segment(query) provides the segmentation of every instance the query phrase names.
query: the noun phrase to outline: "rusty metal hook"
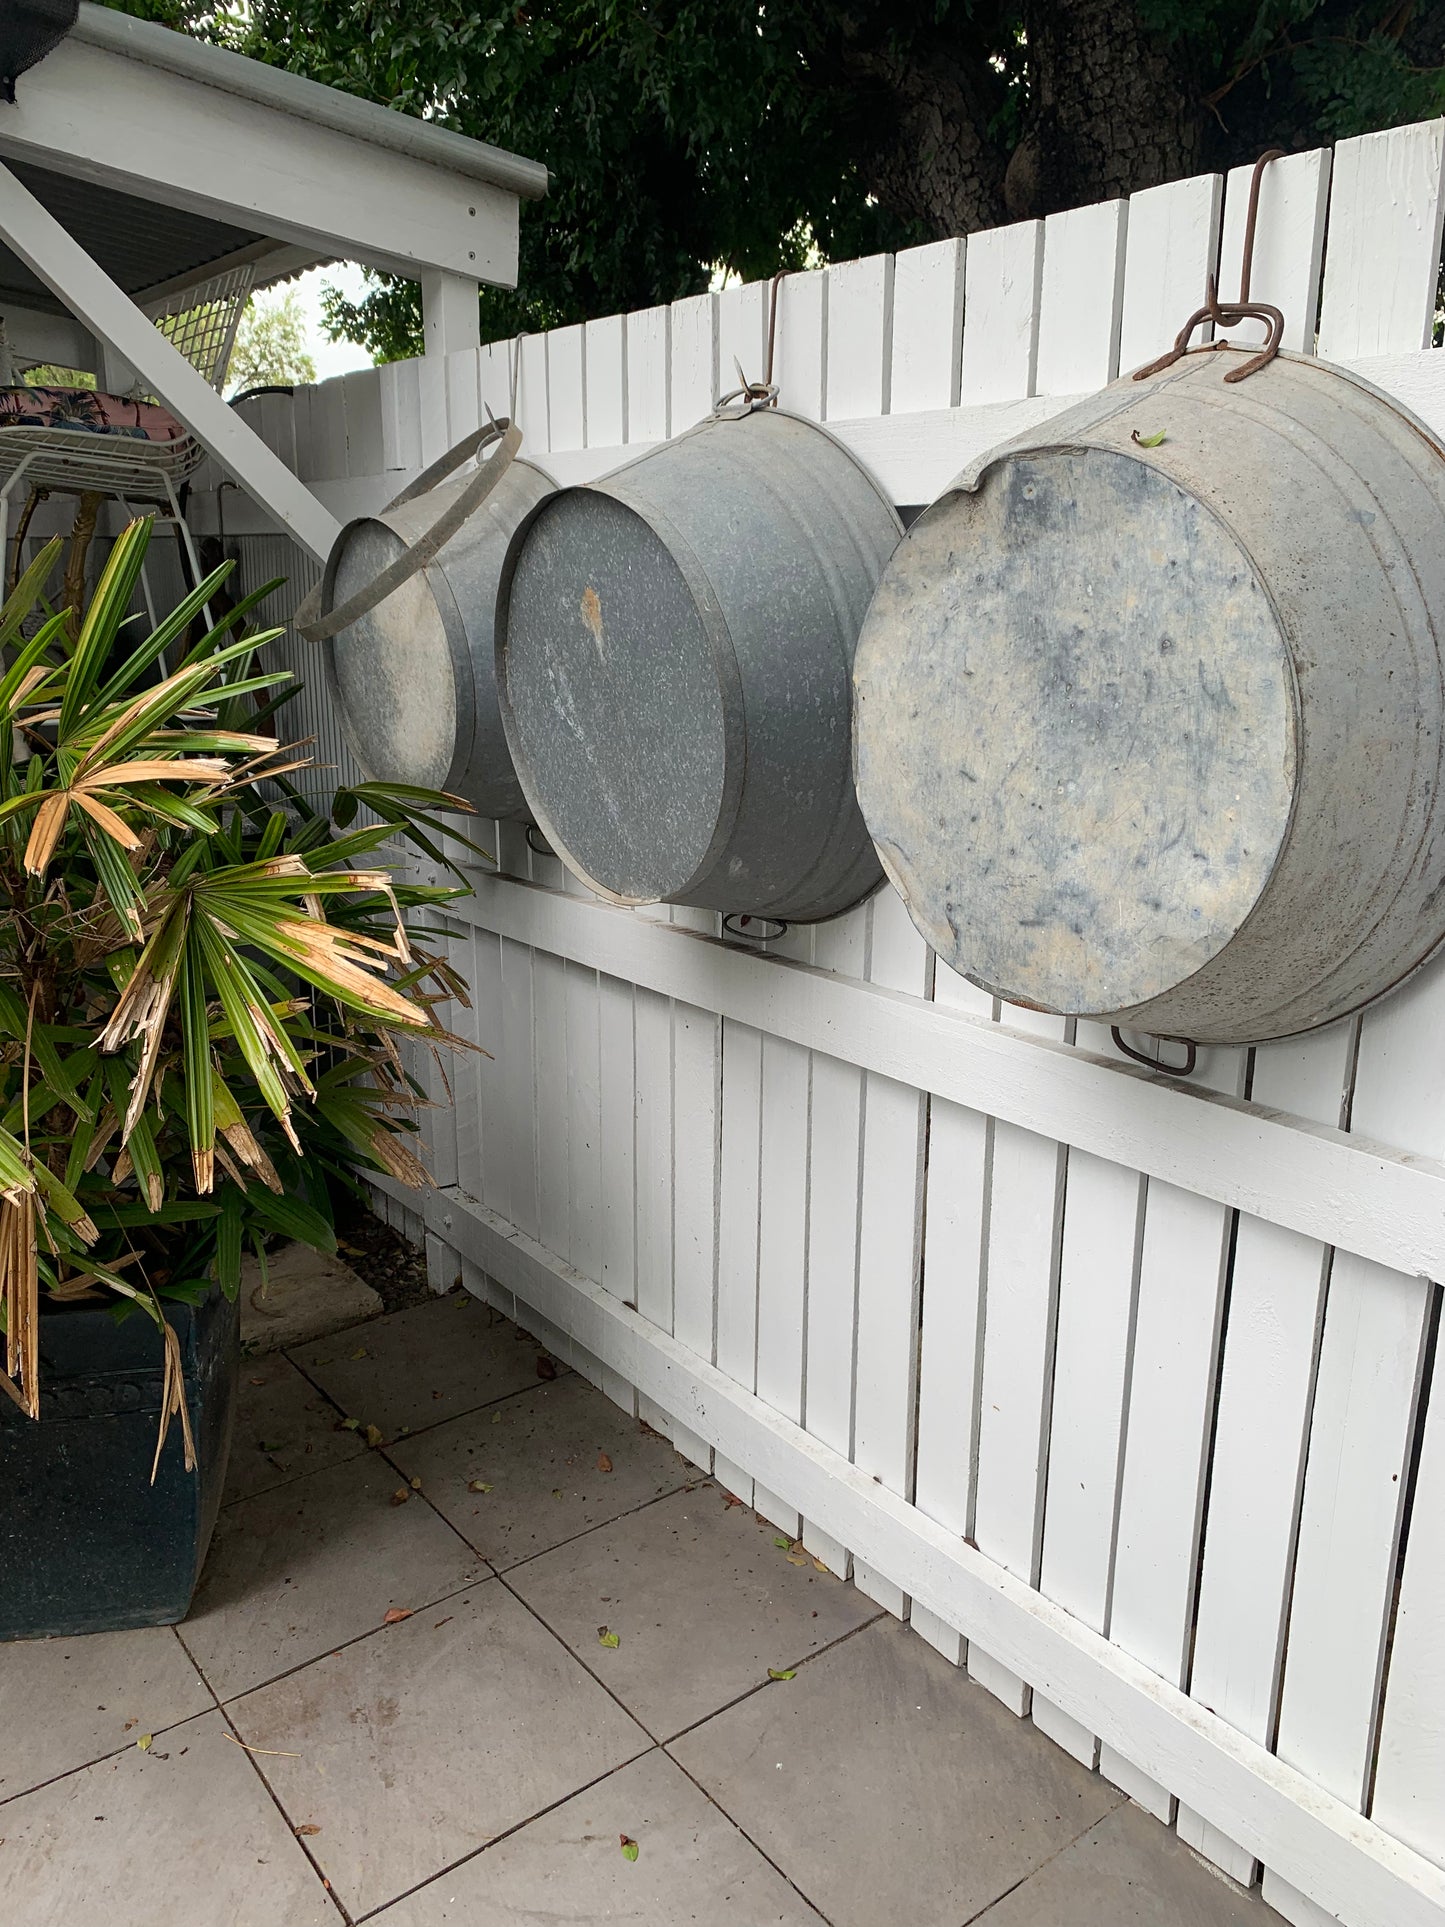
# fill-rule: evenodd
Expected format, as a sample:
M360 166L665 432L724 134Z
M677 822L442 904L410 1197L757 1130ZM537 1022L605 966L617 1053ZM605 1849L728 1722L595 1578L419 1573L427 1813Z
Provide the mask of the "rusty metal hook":
M1252 170L1242 250L1239 296L1234 303L1220 304L1215 273L1207 273L1204 304L1192 314L1167 353L1133 373L1136 382L1163 371L1189 352L1203 352L1231 345L1219 339L1190 351L1188 344L1195 329L1206 321L1212 321L1218 331L1232 327L1249 318L1264 322L1269 332L1264 347L1241 366L1228 370L1223 379L1230 383L1240 382L1266 366L1280 352L1285 318L1279 308L1250 300L1254 248L1261 184L1265 167L1284 156L1284 150L1275 148L1262 153Z
M716 416L730 419L764 408L777 407L779 390L773 378L780 283L793 271L779 270L771 279L770 287L768 329L765 372L761 382L750 381L739 360L734 360L740 386L721 397L714 412Z
M1111 1030L1112 1041L1121 1053L1151 1070L1182 1078L1193 1074L1197 1061L1197 1044L1189 1039L1162 1039L1158 1041L1178 1042L1183 1045L1186 1054L1183 1066L1170 1066L1149 1057L1126 1042L1121 1029L1114 1025Z

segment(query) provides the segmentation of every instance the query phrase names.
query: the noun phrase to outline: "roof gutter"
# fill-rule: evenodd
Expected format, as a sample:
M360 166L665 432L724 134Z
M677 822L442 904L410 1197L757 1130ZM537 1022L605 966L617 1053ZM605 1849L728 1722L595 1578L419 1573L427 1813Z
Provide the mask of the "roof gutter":
M547 192L549 176L545 166L491 145L194 38L186 34L84 1L70 38L252 101L280 112L512 192L521 198L538 199Z

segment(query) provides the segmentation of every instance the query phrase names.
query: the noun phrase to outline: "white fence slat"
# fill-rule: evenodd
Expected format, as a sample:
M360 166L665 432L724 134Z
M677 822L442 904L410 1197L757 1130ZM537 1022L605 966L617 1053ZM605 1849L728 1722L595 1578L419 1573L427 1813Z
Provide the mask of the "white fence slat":
M1189 1689L1194 1697L1263 1744L1272 1738L1287 1618L1296 1520L1302 1484L1328 1256L1320 1242L1246 1216L1239 1222L1231 1277ZM1256 1050L1251 1090L1255 1099L1332 1126L1341 1123L1350 1095L1357 1025L1347 1021L1304 1037ZM1180 1809L1179 1835L1246 1885L1254 1878L1254 1858L1218 1834L1189 1809Z
M548 399L549 447L553 450L573 450L586 444L586 405L582 324L573 324L549 331L546 336Z
M673 1032L671 1000L639 988L635 994L636 1216L636 1310L664 1332L671 1332L673 1312L673 1251L672 1064ZM670 1437L672 1428L665 1415L648 1407L639 1407L649 1422Z
M421 467L419 360L412 359L383 365L379 370L382 403L383 467L388 470L413 471Z
M635 1302L636 1283L635 1196L636 1192L634 994L631 983L599 972L599 1114L600 1120L601 1284L624 1302Z
M294 472L296 467L295 408L294 395L281 394L260 394L249 406L254 408L257 432L278 457ZM378 386L377 405L379 422L382 414L381 378L383 370L377 369ZM384 457L377 466L385 466Z
M757 1392L773 1409L799 1422L802 1416L807 1298L808 1145L810 1055L801 1047L767 1036L763 1037L757 1315ZM777 1494L755 1486L756 1508L794 1539L801 1528L797 1509Z
M831 419L888 414L893 292L893 258L889 255L876 255L832 266L828 271L826 413Z
M511 1220L536 1237L538 1230L537 1175L535 1157L535 1090L533 1072L533 1025L532 952L526 946L503 938L501 946L501 1015L498 1029L499 1111L505 1122L503 1153L506 1165L505 1184Z
M566 969L566 1084L569 1088L566 1115L566 1254L583 1277L601 1284L601 1078L597 1024L597 972L581 964L567 964Z
M312 390L312 411L311 432L315 454L315 479L324 480L348 475L345 377L323 381Z
M666 439L670 432L670 349L671 311L666 305L630 313L626 318L627 416L626 442L648 442Z
M817 1049L813 1054L810 1130L809 1288L805 1420L810 1432L847 1457L852 1450L863 1080L857 1068ZM814 965L825 971L862 979L867 959L872 907L866 904L813 930ZM803 1536L805 1547L841 1577L851 1569L851 1550L805 1518Z
M504 341L483 344L478 351L478 398L483 417L487 408L495 418L511 417L511 379L513 342Z
M1048 216L1045 223L1035 392L1044 395L1072 395L1104 385L1118 372L1128 202L1115 200Z
M536 1105L536 1127L539 1242L560 1257L570 1260L567 1135L569 1106L565 965L561 959L535 951L532 967Z
M626 438L626 316L616 315L585 323L584 338L585 384L588 446L608 448L622 444Z
M893 318L890 405L891 413L955 406L958 402L962 347L964 240L940 241L897 253L894 263Z
M1174 1186L1150 1183L1147 1191L1118 1527L1110 1637L1174 1685L1183 1681L1195 1595L1200 1531L1231 1221L1227 1208ZM1170 1817L1173 1796L1130 1762L1104 1747L1100 1771L1161 1818ZM1243 1089L1248 1054L1240 1049L1201 1049L1194 1079L1202 1086L1234 1094Z
M1251 297L1280 308L1284 317L1283 346L1299 352L1313 353L1330 185L1331 150L1321 149L1290 155L1271 163L1262 175L1251 280ZM1250 184L1253 166L1233 168L1227 176L1219 261L1220 298L1230 300L1238 294ZM1264 323L1247 321L1228 331L1228 339L1240 345L1258 345L1267 338Z
M1222 179L1213 174L1155 186L1132 195L1129 200L1119 353L1119 371L1127 373L1164 353L1172 344L1187 318L1203 301L1207 273L1215 268L1219 255Z
M1345 1252L1336 1253L1330 1279L1311 1425L1278 1727L1277 1753L1352 1807L1363 1803L1377 1739L1381 1671L1397 1581L1398 1543L1433 1286ZM1438 1155L1445 1141L1445 1115L1438 1096L1445 1080L1445 974L1433 963L1361 1019L1351 1131L1389 1140L1425 1155ZM1265 1895L1288 1918L1313 1924L1318 1915L1266 1867Z
M1144 1181L1137 1172L1074 1149L1068 1155L1060 1266L1040 1583L1040 1590L1102 1633L1107 1632L1116 1512L1132 1350L1139 1244L1143 1221ZM1095 1764L1095 1737L1036 1692L1032 1712L1036 1724L1088 1766Z
M713 1360L718 1238L718 1136L720 1121L720 1020L693 1005L674 1006L674 1280L673 1335L708 1362ZM701 1439L675 1426L673 1436L675 1447L705 1469L711 1469L711 1449Z
M756 1389L762 1081L762 1034L757 1029L723 1019L722 1024L722 1091L716 1331L716 1363L729 1377L749 1391ZM724 1488L752 1504L754 1482L742 1468L719 1459L714 1470Z
M675 301L671 308L670 339L670 433L677 435L709 415L718 397L717 332L717 296L709 292Z
M515 382L515 416L524 436L524 442L534 454L546 453L551 447L548 413L547 344L545 334L522 335L512 344L514 363L512 372Z
M445 355L423 356L418 365L418 375L421 461L424 466L438 460L450 446L448 430L448 406Z
M1439 1864L1445 1865L1445 1399L1437 1350L1431 1409L1426 1421L1390 1661L1371 1817L1384 1829Z
M1028 221L970 235L965 262L965 294L961 372L961 401L968 405L1027 398L1035 393L1044 230L1042 221Z
M1429 346L1435 310L1445 208L1445 122L1444 118L1342 141L1335 151L1324 290L1321 308L1319 352L1332 360L1416 350Z
M766 364L769 282L762 281L725 287L717 296L718 368L719 394L726 394L742 385L737 372L740 363L746 382L755 383L763 379Z
M826 394L826 328L828 289L828 271L820 269L788 275L779 288L773 376L780 389L780 405L808 419L822 420Z
M980 1112L936 1098L929 1110L914 1501L923 1513L962 1536L972 1536L973 1460L976 1452L984 1295L983 1259L992 1149L992 1121ZM941 963L935 963L934 1001L992 1016L995 1000ZM915 1601L909 1617L915 1629L956 1665L964 1659L963 1636Z
M855 1343L854 1462L902 1496L911 1497L916 1397L924 1107L918 1090L870 1072L864 1082L858 1225L859 1250ZM929 994L933 958L896 891L888 883L870 900L869 982L919 998ZM900 1617L906 1608L903 1594L892 1580L855 1558L854 1576L859 1588Z
M479 382L480 376L481 352L477 347L450 351L445 357L449 444L453 445L480 426L482 419Z
M383 467L383 450L380 373L375 367L350 372L343 376L346 441L346 472L353 476L377 475Z

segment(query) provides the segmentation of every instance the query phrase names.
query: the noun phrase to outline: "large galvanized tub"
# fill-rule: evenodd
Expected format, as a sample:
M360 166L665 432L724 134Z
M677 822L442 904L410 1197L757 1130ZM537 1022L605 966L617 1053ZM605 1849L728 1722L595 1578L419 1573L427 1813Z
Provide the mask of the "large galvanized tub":
M529 819L498 714L494 675L494 626L497 586L508 543L523 519L553 490L550 477L526 461L509 458L505 446L490 459L499 466L491 486L468 508L467 491L478 492L476 472L441 481L485 436L485 430L452 451L379 514L358 519L345 526L328 560L320 596L323 635L332 618L390 572L403 573L404 558L460 507L464 512L460 527L396 586L325 640L329 678L345 740L368 778L442 789L461 797L487 818Z
M1197 353L1142 381L1127 379L979 460L915 524L882 581L859 643L855 759L861 803L883 860L921 932L950 965L1007 1000L1199 1041L1254 1041L1320 1026L1387 992L1431 954L1445 933L1445 801L1441 787L1445 609L1445 451L1421 424L1369 383L1313 359L1288 355L1231 384L1244 351Z
M603 896L625 903L665 901L807 922L840 914L881 882L881 871L855 800L850 761L851 668L860 622L901 529L892 507L853 456L817 425L768 407L714 418L593 485L562 490L532 514L511 545L498 602L497 682L508 741L534 818L563 861Z

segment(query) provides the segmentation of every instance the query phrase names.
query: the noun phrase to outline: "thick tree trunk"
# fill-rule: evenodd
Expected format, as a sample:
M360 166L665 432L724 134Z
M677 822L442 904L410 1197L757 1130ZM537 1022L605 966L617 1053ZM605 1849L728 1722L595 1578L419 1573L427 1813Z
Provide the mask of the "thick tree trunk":
M946 239L1003 221L1006 152L989 131L1003 99L1003 85L988 61L985 44L961 44L956 27L897 33L889 16L870 6L837 11L831 53L846 83L860 91L866 107L858 129L860 175L882 206L925 239Z
M1024 15L1030 74L1030 103L1024 134L1009 163L1004 188L1009 218L1021 219L1120 196L1191 174L1198 166L1203 117L1168 46L1142 28L1131 0L1025 0Z

